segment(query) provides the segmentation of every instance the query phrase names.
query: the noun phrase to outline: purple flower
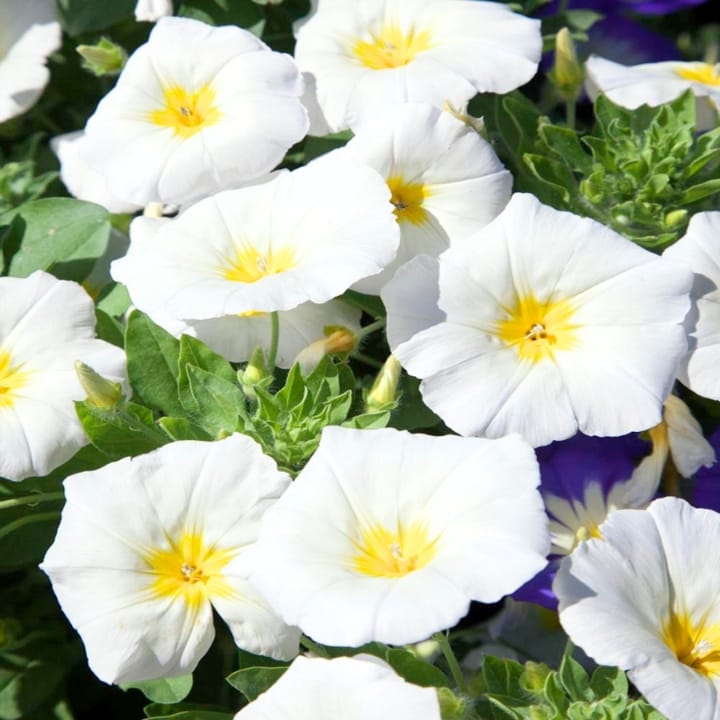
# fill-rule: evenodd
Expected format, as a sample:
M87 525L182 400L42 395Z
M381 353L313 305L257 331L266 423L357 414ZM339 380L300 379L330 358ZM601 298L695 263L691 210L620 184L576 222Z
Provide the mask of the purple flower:
M552 591L552 582L563 557L571 552L578 542L597 533L597 528L604 520L608 513L621 505L627 483L638 463L650 450L649 444L633 434L615 438L590 437L579 434L573 438L536 449L541 475L540 491L546 504L553 544L548 566L512 596L517 600L533 602L555 610L558 603Z
M717 462L709 468L703 467L698 470L695 476L695 482L690 499L693 505L700 508L705 508L720 512L720 462ZM720 427L712 433L708 439L716 453L716 457L720 458Z

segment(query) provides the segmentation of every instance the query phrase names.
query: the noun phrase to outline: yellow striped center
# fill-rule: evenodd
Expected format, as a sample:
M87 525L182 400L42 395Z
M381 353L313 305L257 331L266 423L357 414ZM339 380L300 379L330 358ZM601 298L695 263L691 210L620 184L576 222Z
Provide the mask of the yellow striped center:
M680 662L690 667L705 677L711 678L720 677L720 624L716 623L708 625L702 622L696 626L688 613L677 613L673 612L668 620L664 623L662 631L664 640Z
M713 65L705 63L676 70L677 74L683 79L715 87L720 87L720 65Z
M405 527L399 524L396 532L392 532L380 525L369 526L360 532L360 540L354 544L358 552L352 559L353 568L363 574L375 577L398 578L426 566L436 554L438 538L431 538L426 523L417 522Z
M536 363L546 358L552 358L555 351L574 349L576 342L576 331L578 326L572 323L574 309L571 303L565 300L541 302L532 295L519 297L513 308L503 308L507 316L496 324L495 332L506 344L515 348L520 358Z
M431 32L424 30L419 32L412 29L407 33L403 32L397 24L386 24L381 30L379 34L373 35L370 41L357 41L353 48L353 53L364 66L376 70L390 69L408 65L417 55L433 47Z
M186 139L192 136L201 130L214 124L221 118L221 114L215 104L215 93L210 85L206 85L195 91L190 91L180 86L168 86L163 90L165 106L150 113L150 121L157 125L173 129L176 135Z
M244 246L237 249L235 257L230 259L222 271L223 277L228 280L245 283L253 283L265 277L287 271L296 266L298 262L294 248L282 247L262 252L251 246Z
M17 391L28 384L29 372L22 370L22 365L16 366L12 365L12 360L8 352L0 350L0 408L11 407L14 403Z
M171 542L170 548L156 549L149 552L144 559L148 566L151 574L155 576L150 589L157 596L170 598L183 597L189 606L196 608L212 596L229 597L234 593L221 572L232 558L234 552L206 546L200 533L186 532L175 542Z
M391 193L391 201L395 208L394 213L399 222L406 222L416 225L422 224L427 219L427 212L423 206L424 200L430 194L428 188L421 183L408 183L400 176L393 176L386 181Z

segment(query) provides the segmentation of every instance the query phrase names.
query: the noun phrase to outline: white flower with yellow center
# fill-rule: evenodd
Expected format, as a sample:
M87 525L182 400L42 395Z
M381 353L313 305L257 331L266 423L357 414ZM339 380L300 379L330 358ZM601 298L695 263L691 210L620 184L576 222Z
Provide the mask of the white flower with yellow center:
M50 75L46 66L47 58L61 46L61 28L56 19L56 3L52 0L4 0L0 5L0 123L23 113L35 104L48 82Z
M398 645L424 640L434 632L453 626L467 611L471 600L493 602L516 589L544 566L549 543L546 519L538 489L539 473L533 452L518 436L494 441L450 436L434 437L391 430L355 430L328 426L323 432L318 450L287 492L264 519L257 545L258 563L254 579L279 615L315 640L324 644L358 646L374 640Z
M440 708L435 688L415 686L400 678L391 667L374 656L358 655L353 657L340 657L332 659L299 657L272 687L235 715L234 720L337 720L340 716L344 720L441 720Z
M290 478L247 436L235 435L216 443L179 441L137 458L125 458L97 470L71 476L64 481L67 500L56 538L40 567L49 575L59 604L83 640L91 669L103 682L120 683L191 673L214 638L213 609L227 622L238 646L254 653L289 659L297 653L299 633L281 622L247 578L253 567L253 548L262 516L287 487Z
M713 65L709 63L670 61L627 66L596 56L591 56L586 63L588 92L593 98L600 93L605 94L613 103L629 109L635 109L645 104L655 106L670 102L689 89L693 92L697 100L696 107L697 115L696 130L706 130L717 125L720 108L720 64Z
M269 182L215 195L196 204L171 221L163 222L155 232L155 221L140 217L131 228L131 246L127 257L112 264L113 278L127 285L132 301L143 311L185 320L204 320L231 315L290 310L306 302L323 303L339 295L359 279L379 272L394 256L400 239L388 188L376 171L339 160L311 164L292 172L282 172Z
M264 175L280 162L288 148L306 134L308 120L299 99L302 83L292 57L272 51L250 32L231 26L215 28L191 19L169 17L160 19L152 31L148 42L132 53L113 90L104 97L93 116L88 120L82 152L87 163L106 178L110 192L119 199L140 205L156 202L182 205Z
M362 281L354 287L361 292L378 293L400 266L418 254L437 256L455 242L464 239L495 218L509 201L512 187L512 177L499 160L489 144L473 130L450 114L426 104L413 103L404 106L361 127L342 152L373 168L383 176L391 192L391 200L401 232L401 240L396 259L379 275Z
M120 349L95 338L95 315L92 300L77 283L61 281L39 270L27 278L0 278L0 476L13 480L45 475L67 460L88 441L75 412L74 401L85 399L86 395L76 376L74 361L82 361L110 380L120 382L125 378L125 355Z
M307 79L307 103L311 110L311 133L320 135L358 126L378 112L409 102L426 102L441 108L446 100L456 107L462 106L478 92L506 93L529 81L537 71L542 46L539 22L514 13L500 3L463 0L334 0L321 3L315 14L298 30L295 57Z
M708 551L720 544L720 515L712 511L696 509L676 497L653 501L647 510L621 510L611 514L602 528L602 539L592 539L580 545L563 562L553 587L559 601L560 621L571 639L599 664L621 667L650 703L671 720L705 719L716 720L720 717L720 576L708 568Z
M720 376L717 371L720 354L720 212L703 212L695 215L691 218L686 235L665 251L664 256L684 263L694 271L694 281L691 293L693 308L687 319L689 338L688 353L681 364L678 376L681 382L699 395L720 401Z
M683 320L689 308L690 275L685 267L643 250L597 222L542 205L532 195L515 195L501 215L478 233L439 256L439 298L434 311L428 304L426 287L433 272L417 261L397 275L382 295L386 302L391 349L409 373L422 379L421 389L425 402L458 434L497 437L516 431L536 446L569 437L580 431L589 435L620 435L657 425L686 344ZM415 299L422 295L423 318L415 309ZM408 340L407 329L416 329Z

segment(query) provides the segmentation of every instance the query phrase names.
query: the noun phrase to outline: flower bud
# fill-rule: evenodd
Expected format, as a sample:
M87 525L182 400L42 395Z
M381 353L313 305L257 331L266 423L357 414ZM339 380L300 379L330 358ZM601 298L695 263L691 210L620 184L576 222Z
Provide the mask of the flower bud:
M366 398L366 412L371 412L386 409L390 406L394 406L396 400L396 396L401 370L401 365L392 353L387 359L377 376Z
M111 41L106 38L102 38L96 45L79 45L76 49L83 59L83 67L97 76L114 76L120 74L127 60L127 53L121 46Z
M556 37L555 64L550 74L550 78L554 84L562 98L566 100L574 100L579 96L584 79L584 71L578 60L574 41L570 32L567 28L561 28Z
M75 364L76 373L81 385L87 394L87 401L92 405L105 409L110 409L116 406L122 398L121 385L110 381L104 378L89 366L78 360Z

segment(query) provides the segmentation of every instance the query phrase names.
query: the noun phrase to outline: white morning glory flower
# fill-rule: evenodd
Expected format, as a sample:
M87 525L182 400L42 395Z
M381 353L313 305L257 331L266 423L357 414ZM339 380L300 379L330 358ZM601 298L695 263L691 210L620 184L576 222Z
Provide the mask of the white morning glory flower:
M358 646L371 641L400 644L422 641L437 631L453 626L467 612L471 600L492 603L515 590L543 567L549 546L547 522L538 490L539 475L535 457L528 445L515 436L493 441L452 436L434 437L388 429L368 431L326 426L317 451L275 507L265 516L256 548L258 563L253 579L283 619L322 644Z
M66 461L88 441L75 412L74 401L87 397L76 376L74 361L80 360L111 381L120 382L125 380L125 356L121 349L95 338L95 317L93 301L78 283L58 280L51 275L38 271L26 278L0 277L0 476L13 480L45 475Z
M440 708L435 688L412 685L399 677L391 667L376 657L365 655L359 655L352 657L340 657L332 659L297 657L286 672L264 693L234 716L234 720L337 720L340 716L344 720L440 720Z
M401 232L400 244L396 258L381 274L361 281L354 286L358 291L377 294L400 266L415 256L421 254L437 256L455 242L468 237L496 217L509 201L512 188L512 177L499 160L490 145L476 132L450 114L427 104L411 103L384 114L358 129L355 136L341 152L349 154L359 162L369 165L383 176L391 192L391 200Z
M539 22L514 13L504 5L492 2L456 0L335 0L321 4L313 16L298 30L295 57L307 81L307 103L311 112L311 133L318 135L356 127L377 113L408 102L426 102L441 108L446 101L459 108L478 92L506 93L529 81L537 71L542 45Z
M106 178L111 194L123 200L140 205L156 202L181 205L262 176L280 162L288 148L306 134L308 120L299 99L302 83L292 57L274 52L251 33L235 26L213 27L188 18L166 17L157 22L146 44L137 49L129 59L114 88L103 99L87 124L83 153L85 161Z
M238 646L251 652L288 660L297 653L299 634L276 616L247 577L254 566L253 548L262 516L288 486L289 479L250 437L237 434L215 443L191 441L174 442L148 454L116 461L97 470L73 475L65 480L66 503L56 538L40 566L49 576L62 609L83 640L91 669L103 682L120 683L191 673L214 639L213 609L227 622Z
M582 544L563 561L553 587L558 598L561 624L572 640L599 664L621 667L651 704L671 720L720 719L720 574L708 570L708 551L720 545L720 515L712 511L696 509L678 498L664 498L653 502L647 510L622 510L611 514L602 527L602 539L592 539Z
M36 102L47 84L50 76L46 64L48 56L61 46L61 28L56 19L56 3L52 0L4 0L0 5L0 123L25 112Z
M669 393L679 361L687 349L683 321L688 310L691 275L685 267L645 251L595 221L545 206L531 195L516 194L498 218L476 234L439 256L439 296L435 318L444 313L444 318L402 341L408 329L432 322L424 299L424 318L414 314L414 299L427 292L426 285L432 274L425 265L413 264L410 272L398 273L382 295L386 302L391 349L409 373L422 379L421 390L425 401L456 433L494 437L517 431L535 446L570 437L579 431L589 435L620 435L654 426L660 422L663 402Z
M695 215L691 218L686 235L664 252L665 257L685 263L694 273L694 281L691 293L693 308L686 321L689 336L688 353L681 364L678 377L681 382L699 395L720 401L720 375L717 371L720 354L720 212L703 212Z
M136 20L140 22L155 22L163 17L173 15L173 5L172 0L139 0L136 4L134 12Z
M629 109L635 109L643 105L657 106L672 101L688 89L692 90L697 99L696 108L697 113L696 130L706 130L717 125L720 108L720 64L713 65L709 63L670 61L627 66L596 56L591 56L586 63L588 92L593 99L601 92L616 104Z
M131 228L131 244L128 256L112 264L113 277L127 286L133 302L146 313L186 320L205 320L230 315L289 310L307 302L323 303L339 295L360 278L377 273L393 259L400 239L387 186L376 171L339 160L313 163L292 172L280 172L269 182L217 194L194 205L173 220L150 226L154 221L139 217Z

